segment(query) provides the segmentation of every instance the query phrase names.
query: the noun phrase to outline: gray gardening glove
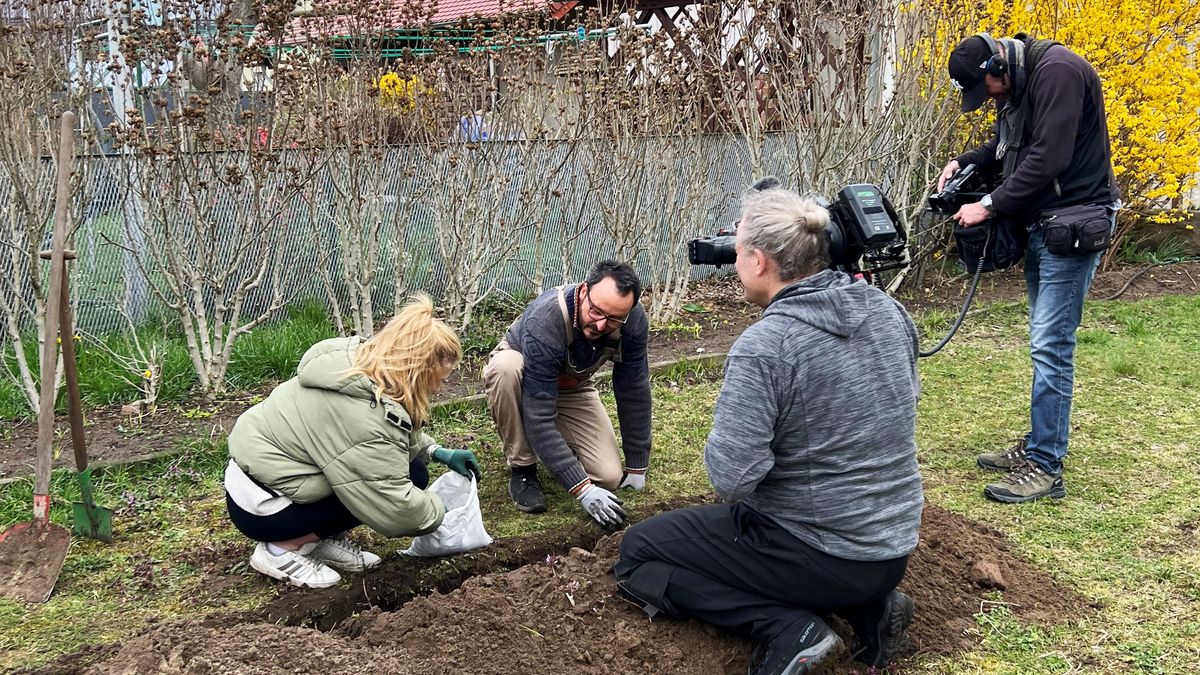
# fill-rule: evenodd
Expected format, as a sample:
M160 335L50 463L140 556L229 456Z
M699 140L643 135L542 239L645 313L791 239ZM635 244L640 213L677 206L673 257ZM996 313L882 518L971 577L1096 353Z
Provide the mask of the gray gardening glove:
M578 495L577 499L587 513L603 526L608 527L616 527L623 523L627 515L622 507L623 501L611 492L601 487L588 483Z
M628 469L627 467L617 488L631 488L635 490L640 490L644 489L646 481L646 475L647 469Z

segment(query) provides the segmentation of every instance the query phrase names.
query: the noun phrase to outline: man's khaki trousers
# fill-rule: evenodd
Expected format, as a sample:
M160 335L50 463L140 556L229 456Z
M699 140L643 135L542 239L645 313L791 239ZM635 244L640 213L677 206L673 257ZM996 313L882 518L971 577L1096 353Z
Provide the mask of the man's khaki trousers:
M556 427L593 482L607 489L616 489L622 477L622 467L618 452L614 427L596 389L587 381L579 386L560 389L558 393ZM482 375L490 413L501 438L507 465L520 467L536 464L537 457L526 439L522 414L523 356L502 341L491 354Z

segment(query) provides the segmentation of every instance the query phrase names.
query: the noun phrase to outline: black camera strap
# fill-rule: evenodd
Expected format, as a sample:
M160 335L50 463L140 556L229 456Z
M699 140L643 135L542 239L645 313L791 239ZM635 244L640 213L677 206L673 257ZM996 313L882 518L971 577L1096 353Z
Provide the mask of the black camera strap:
M1015 170L1020 148L1025 144L1027 107L1024 94L1026 85L1049 48L1062 44L1054 40L1044 39L1031 39L1019 32L1013 39L1002 40L1011 55L1009 60L1013 91L1013 99L998 111L998 142L996 150L996 159L1002 162L1001 179L1007 179ZM1059 190L1056 178L1054 189Z

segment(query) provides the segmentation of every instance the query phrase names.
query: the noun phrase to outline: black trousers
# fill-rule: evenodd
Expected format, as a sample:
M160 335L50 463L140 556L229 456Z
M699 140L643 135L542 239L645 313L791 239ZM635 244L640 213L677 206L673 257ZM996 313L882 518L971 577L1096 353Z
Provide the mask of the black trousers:
M310 504L293 503L277 513L267 516L259 516L248 512L237 505L227 493L226 498L227 507L232 523L245 536L255 541L270 542L286 541L312 533L321 538L329 538L363 524L334 495ZM429 475L425 463L414 461L409 464L409 478L418 488L425 489L429 483Z
M760 514L740 503L697 506L664 513L632 526L623 537L614 571L620 590L641 604L652 617L659 610L675 618L694 617L758 642L770 642L818 616L837 612L861 635L874 628L883 617L886 595L900 583L907 566L908 556L880 562L851 561L831 556L808 545Z

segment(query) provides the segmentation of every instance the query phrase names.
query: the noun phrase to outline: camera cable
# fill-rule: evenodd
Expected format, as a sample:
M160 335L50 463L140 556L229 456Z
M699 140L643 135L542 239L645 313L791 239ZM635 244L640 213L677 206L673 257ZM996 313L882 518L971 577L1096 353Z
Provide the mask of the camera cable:
M973 300L982 271L982 258L977 266L967 295L963 303L959 313L954 323L951 327L948 332L936 346L927 351L918 352L918 356L923 358L931 356L940 351L951 339L956 333L965 319L969 308Z
M976 264L972 280L966 298L965 298L955 321L947 333L936 346L929 350L919 352L918 356L923 359L939 352L955 335L964 321L977 289L984 265L985 256L981 255ZM991 229L989 228L988 235L983 247L986 251L991 239Z

